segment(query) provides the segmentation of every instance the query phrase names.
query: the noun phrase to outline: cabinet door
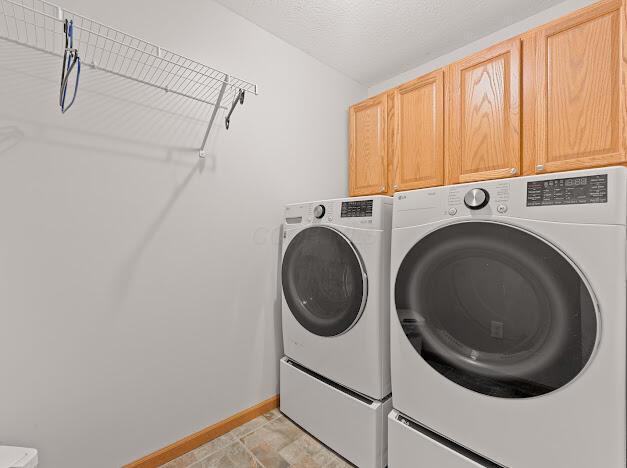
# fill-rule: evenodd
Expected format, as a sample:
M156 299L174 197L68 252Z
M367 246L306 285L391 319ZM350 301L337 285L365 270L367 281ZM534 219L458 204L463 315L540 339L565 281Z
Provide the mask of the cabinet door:
M351 107L349 112L350 124L349 189L349 196L356 196L378 194L383 194L388 191L387 170L387 94L381 94Z
M446 183L467 182L507 177L518 174L520 170L520 86L521 50L520 39L516 38L497 45L450 65L448 71L448 139L446 147Z
M599 3L579 11L539 29L525 39L524 48L525 78L524 88L525 142L524 156L526 173L538 173L560 171L615 164L625 162L625 52L625 15L623 1L612 0Z
M395 90L394 112L395 116L394 125L394 190L399 191L442 185L444 181L444 76L443 70L439 70L402 85Z

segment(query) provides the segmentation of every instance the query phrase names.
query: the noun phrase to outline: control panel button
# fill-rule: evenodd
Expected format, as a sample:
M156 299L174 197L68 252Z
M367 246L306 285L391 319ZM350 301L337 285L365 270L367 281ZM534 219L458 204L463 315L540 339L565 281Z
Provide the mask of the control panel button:
M317 205L314 209L313 213L315 218L320 219L324 217L326 210L324 206L325 205Z
M451 207L453 208L449 208L448 213L449 215L454 216L457 214L457 208Z
M508 209L507 205L503 204L499 204L497 207L497 212L500 213L506 213Z
M489 200L489 194L486 190L479 188L474 188L467 192L464 198L464 203L469 209L476 210L480 209L484 207L488 204Z

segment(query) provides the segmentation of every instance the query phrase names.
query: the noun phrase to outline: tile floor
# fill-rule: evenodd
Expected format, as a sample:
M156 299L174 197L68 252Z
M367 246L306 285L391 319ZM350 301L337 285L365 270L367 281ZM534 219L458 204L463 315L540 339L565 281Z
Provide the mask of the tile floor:
M307 433L275 409L192 451L162 466L162 468L236 468L250 467L267 468L347 468L353 466L340 457Z

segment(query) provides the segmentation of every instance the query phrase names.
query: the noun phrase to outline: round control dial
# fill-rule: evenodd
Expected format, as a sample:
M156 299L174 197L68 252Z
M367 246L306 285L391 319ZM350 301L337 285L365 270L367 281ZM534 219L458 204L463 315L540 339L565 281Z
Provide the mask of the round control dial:
M484 207L488 204L490 198L489 194L486 190L479 188L474 188L467 192L464 198L464 203L469 209L476 210L480 209Z
M318 205L314 208L313 213L315 218L320 219L323 217L324 217L326 210L324 206L325 205Z

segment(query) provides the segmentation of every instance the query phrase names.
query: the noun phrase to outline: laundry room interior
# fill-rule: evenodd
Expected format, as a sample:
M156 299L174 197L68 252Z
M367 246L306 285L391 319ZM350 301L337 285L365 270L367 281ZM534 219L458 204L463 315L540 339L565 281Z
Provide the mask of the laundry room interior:
M627 0L390 0L371 2L348 0L108 0L0 0L0 468L343 468L627 468Z

